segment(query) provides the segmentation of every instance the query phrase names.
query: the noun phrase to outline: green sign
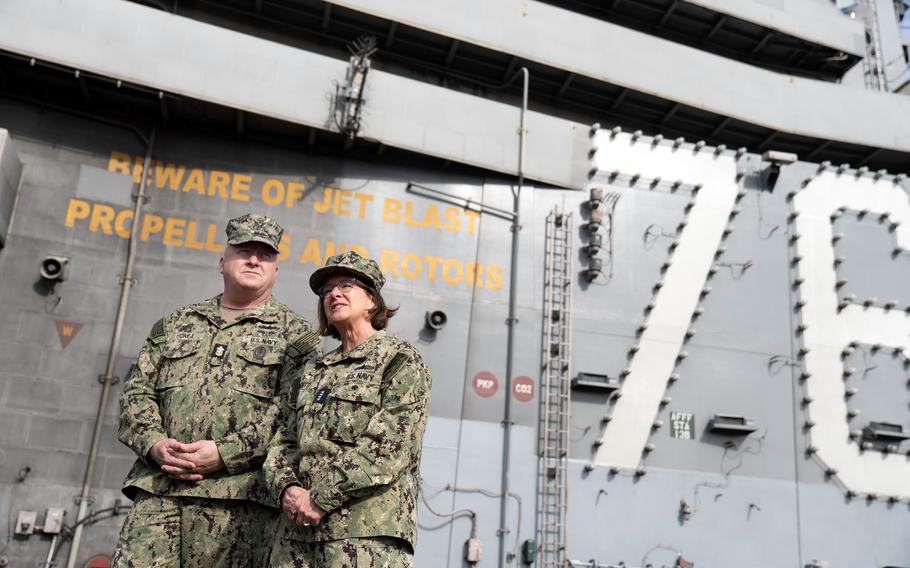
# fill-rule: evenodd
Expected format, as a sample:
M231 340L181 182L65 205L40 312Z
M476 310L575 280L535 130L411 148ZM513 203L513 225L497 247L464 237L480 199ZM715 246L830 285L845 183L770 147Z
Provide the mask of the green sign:
M685 412L674 411L670 413L670 434L672 438L679 439L684 439L688 440L693 439L695 429L694 414Z

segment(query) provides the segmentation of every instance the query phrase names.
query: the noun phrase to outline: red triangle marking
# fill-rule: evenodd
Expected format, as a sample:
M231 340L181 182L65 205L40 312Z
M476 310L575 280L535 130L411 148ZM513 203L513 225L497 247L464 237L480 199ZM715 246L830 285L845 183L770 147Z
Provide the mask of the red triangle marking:
M65 349L83 326L85 324L81 323L63 320L54 320L55 325L62 348Z

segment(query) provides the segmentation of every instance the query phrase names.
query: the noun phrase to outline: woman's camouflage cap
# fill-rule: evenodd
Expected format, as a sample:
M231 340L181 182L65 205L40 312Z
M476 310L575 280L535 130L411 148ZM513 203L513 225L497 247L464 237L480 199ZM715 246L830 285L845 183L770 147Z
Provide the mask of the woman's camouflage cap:
M281 240L284 230L275 220L267 216L258 214L246 214L228 221L225 231L228 238L227 245L237 245L252 241L267 244L277 253L279 253L278 245Z
M328 278L337 274L352 274L366 281L378 292L385 283L385 279L377 263L373 260L364 258L355 251L349 251L329 258L324 266L316 270L311 276L309 281L311 289L318 295L319 289Z

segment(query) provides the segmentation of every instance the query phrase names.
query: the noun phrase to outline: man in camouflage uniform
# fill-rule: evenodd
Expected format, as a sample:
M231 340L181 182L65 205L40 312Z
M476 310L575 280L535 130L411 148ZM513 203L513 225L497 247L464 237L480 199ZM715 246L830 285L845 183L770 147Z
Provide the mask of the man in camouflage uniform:
M416 520L422 438L427 421L431 376L419 353L406 342L385 333L386 316L394 315L378 293L385 281L376 262L362 258L355 251L334 256L310 278L310 286L320 297L320 333L342 338L342 346L317 361L310 361L298 372L299 390L285 402L287 421L276 436L263 468L273 498L286 513L279 523L271 556L271 566L302 568L410 568L416 539ZM344 326L325 314L335 300L357 305L353 294L366 292L376 308L368 311L372 327L359 345L346 342Z
M253 567L265 565L278 511L272 507L260 468L277 425L282 421L278 402L290 385L290 371L319 353L319 337L305 321L270 295L277 276L277 252L283 229L269 217L249 214L229 221L226 229L228 245L218 265L224 281L223 295L178 310L155 323L139 356L137 366L124 385L120 401L119 440L134 450L139 457L125 480L123 493L135 501L122 529L113 565L120 568L177 567Z

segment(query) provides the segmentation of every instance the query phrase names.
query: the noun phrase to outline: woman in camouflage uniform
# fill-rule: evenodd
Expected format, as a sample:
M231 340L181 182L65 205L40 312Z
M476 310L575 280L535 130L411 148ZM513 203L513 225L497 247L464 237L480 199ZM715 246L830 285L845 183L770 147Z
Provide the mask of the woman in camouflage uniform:
M416 514L422 439L427 419L431 377L418 352L411 345L384 332L388 319L398 310L388 308L379 292L385 282L377 263L352 252L334 256L310 278L310 286L319 296L318 310L321 336L329 335L341 340L341 346L318 361L305 364L298 372L296 398L285 402L285 422L273 442L264 467L272 496L284 512L271 553L271 566L302 568L378 567L399 568L411 566L416 534Z

